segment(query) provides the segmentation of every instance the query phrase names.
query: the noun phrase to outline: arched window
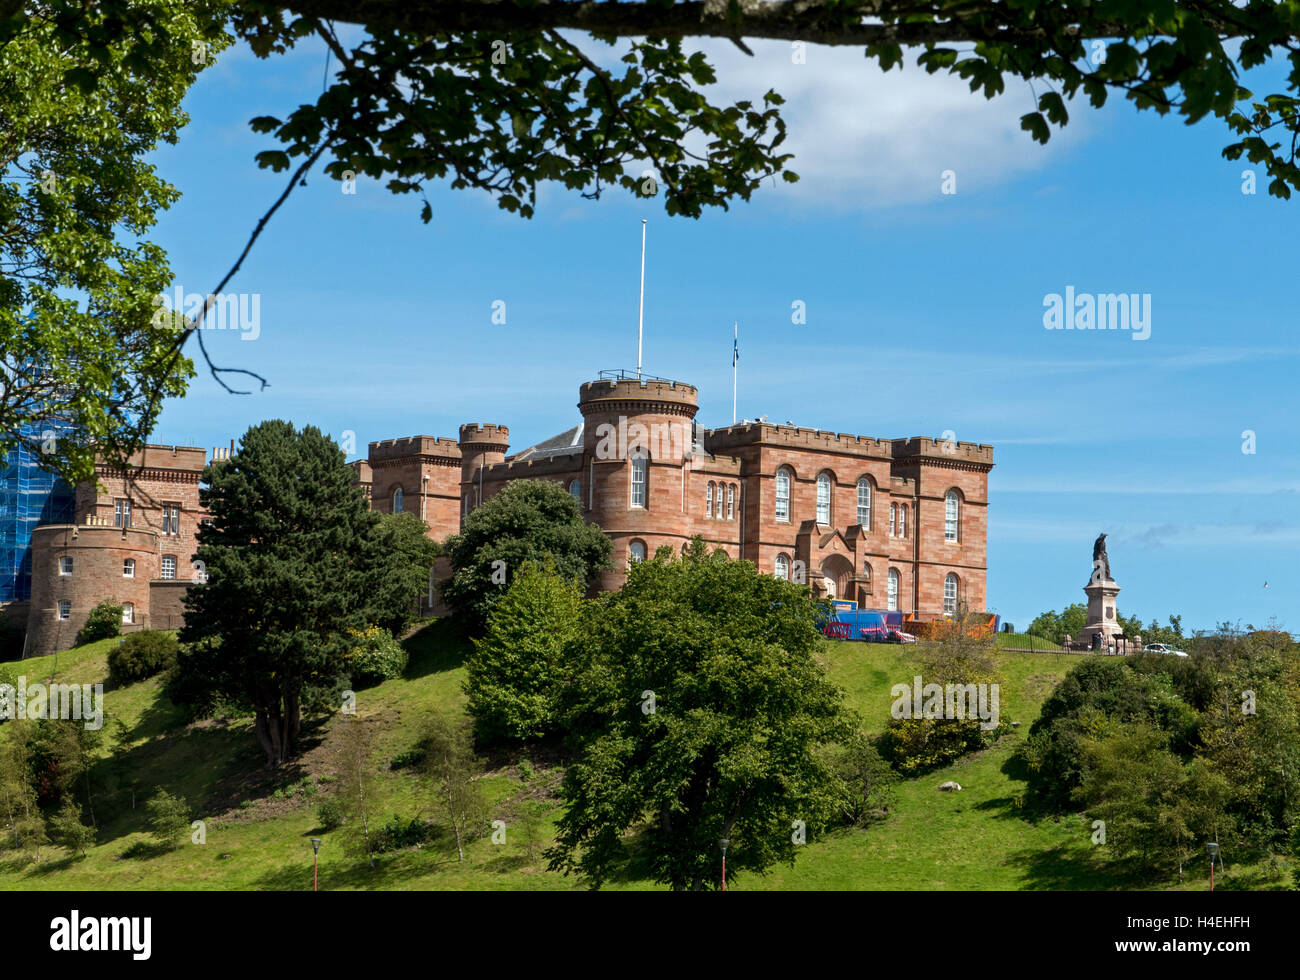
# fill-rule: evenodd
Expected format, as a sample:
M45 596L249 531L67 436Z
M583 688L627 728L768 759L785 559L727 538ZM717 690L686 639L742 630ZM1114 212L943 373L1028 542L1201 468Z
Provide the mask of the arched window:
M944 584L944 614L950 616L956 614L958 595L958 576L954 573L950 573L945 577Z
M706 500L705 517L710 519L713 515L714 484L711 480L707 485Z
M727 487L727 520L734 519L735 485L732 484Z
M783 554L777 554L775 561L775 577L783 580L787 580L789 576L789 560L787 556Z
M959 538L959 501L958 492L954 489L950 489L945 496L945 542L957 542Z
M163 555L161 558L161 568L160 577L165 580L174 580L176 576L177 560L175 555Z
M581 501L581 493L580 480L574 479L568 484L568 493L576 500Z
M817 490L816 519L818 524L829 525L831 521L831 479L829 474L823 473L817 476Z
M135 574L135 559L129 558L123 560L123 577L130 578L134 578Z
M862 572L862 580L865 588L869 591L871 584L871 566L869 561L864 561Z
M125 602L122 607L122 616L121 620L123 624L134 624L134 605L130 602Z
M630 543L629 550L629 559L630 563L634 563L644 561L646 557L646 545L641 540L634 540Z
M776 478L775 517L778 521L786 522L790 521L790 502L791 478L789 469L782 468L777 471Z
M857 523L869 530L871 522L871 484L867 477L863 477L858 480L857 487Z
M904 538L907 536L907 505L900 505L899 510L899 532L898 536Z
M897 533L897 515L898 509L896 504L890 503L889 532L889 537L895 537Z
M646 509L647 500L648 458L644 455L636 455L631 460L631 488L630 507Z
M403 512L403 498L404 496L402 488L399 486L394 490L392 498L392 514L399 514Z
M887 610L898 610L898 605L899 577L898 571L891 567L888 572L887 601Z

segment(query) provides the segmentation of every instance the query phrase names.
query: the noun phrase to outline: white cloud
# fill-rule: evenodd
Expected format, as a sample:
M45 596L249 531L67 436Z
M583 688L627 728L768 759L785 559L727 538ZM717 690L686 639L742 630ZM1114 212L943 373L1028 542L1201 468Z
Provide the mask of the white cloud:
M787 99L781 110L789 131L783 149L796 155L790 167L802 177L796 185L778 181L779 192L793 202L866 209L940 198L940 172L950 169L956 172L957 192L1004 183L1020 175L1047 167L1057 155L1086 136L1088 108L1074 104L1070 123L1045 146L1034 143L1020 127L1019 116L1034 109L1034 97L1027 83L1008 78L1006 94L991 100L971 91L967 82L946 74L929 75L914 65L916 51L905 53L905 69L884 73L857 48L806 47L806 64L793 64L787 42L754 42L752 59L727 42L701 43L719 77L711 92L713 99L758 101L770 87Z

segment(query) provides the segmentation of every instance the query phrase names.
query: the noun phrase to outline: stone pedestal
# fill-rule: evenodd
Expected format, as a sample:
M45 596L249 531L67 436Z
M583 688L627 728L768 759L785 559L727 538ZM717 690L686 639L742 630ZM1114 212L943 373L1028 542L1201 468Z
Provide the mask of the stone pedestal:
M1088 584L1083 588L1088 597L1087 624L1076 637L1077 641L1091 646L1093 634L1101 633L1103 649L1107 648L1115 636L1123 633L1123 629L1118 622L1117 613L1116 597L1120 589L1112 579L1099 579Z

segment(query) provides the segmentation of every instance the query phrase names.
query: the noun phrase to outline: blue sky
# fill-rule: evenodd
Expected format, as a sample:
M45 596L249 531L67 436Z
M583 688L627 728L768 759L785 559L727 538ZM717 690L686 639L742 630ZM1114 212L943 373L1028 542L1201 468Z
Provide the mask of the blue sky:
M185 398L168 402L153 440L222 446L265 417L353 432L361 455L370 440L417 434L454 436L463 421L506 423L517 449L575 424L577 386L604 368L635 368L640 219L648 219L644 370L698 385L704 425L730 422L732 321L740 321L739 415L883 437L955 433L959 440L994 444L996 466L990 478L989 607L1022 628L1040 611L1083 600L1094 536L1106 529L1121 612L1149 619L1182 612L1186 628L1210 628L1222 620L1300 630L1298 490L1294 225L1297 204L1268 197L1263 172L1255 196L1241 193L1244 163L1220 158L1230 134L1213 118L1193 127L1116 102L1099 112L1077 104L1071 124L1044 149L1017 128L1033 97L1025 85L988 104L958 81L908 70L881 76L857 52L808 48L806 64L791 64L789 45L769 43L750 59L728 46L704 44L719 71L718 98L757 97L770 85L785 95L798 184L767 187L750 202L691 221L615 190L597 203L549 187L530 222L499 211L485 195L434 188L432 224L418 221L419 201L361 179L353 196L317 172L275 217L227 291L260 294L259 336L210 331L205 337L217 363L263 373L272 387L251 396L228 396L202 371ZM266 63L237 48L204 73L186 101L192 120L179 145L155 154L160 172L184 193L151 236L168 250L182 292L214 289L286 178L256 169L252 155L273 145L246 126L254 115L283 115L321 91L324 52L310 47ZM1076 292L1151 294L1151 333L1044 330L1044 296ZM940 194L943 170L955 172L957 194ZM807 324L791 323L793 302L806 304ZM506 324L491 323L495 301L505 302ZM1242 453L1244 430L1255 432L1255 453Z

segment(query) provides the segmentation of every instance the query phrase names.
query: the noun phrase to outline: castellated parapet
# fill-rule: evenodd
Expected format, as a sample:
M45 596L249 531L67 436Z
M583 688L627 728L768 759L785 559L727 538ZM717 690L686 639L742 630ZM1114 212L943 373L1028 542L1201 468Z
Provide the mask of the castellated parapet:
M698 409L698 390L694 386L662 379L638 379L627 378L588 382L581 385L578 407L584 417L619 415L677 415L693 419Z
M371 467L381 466L387 463L413 461L420 456L459 463L461 456L461 450L457 441L449 438L422 435L417 436L393 439L370 443L368 457Z
M705 443L712 452L760 443L765 445L822 452L835 452L889 459L893 451L893 440L846 434L812 428L757 422L748 422L706 431Z
M965 463L991 467L993 463L993 449L991 445L935 439L928 437L911 437L893 440L893 455L896 460L919 457L929 462Z

